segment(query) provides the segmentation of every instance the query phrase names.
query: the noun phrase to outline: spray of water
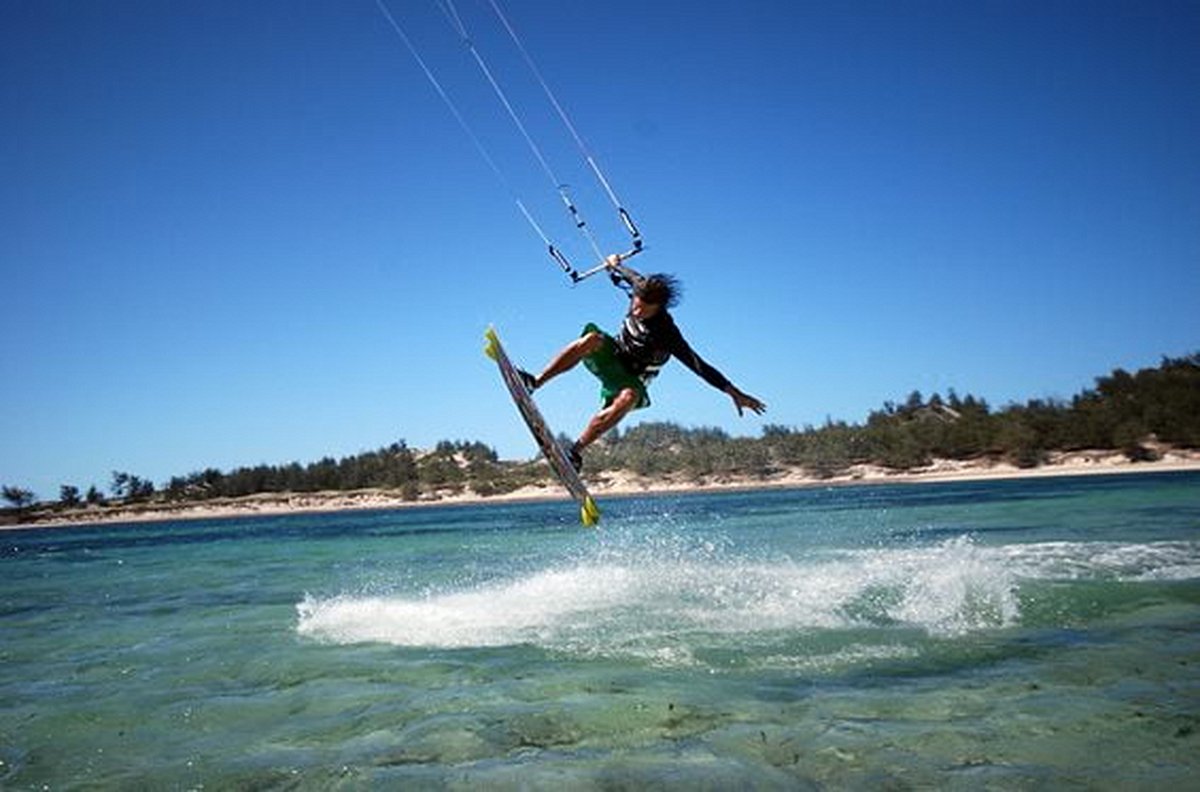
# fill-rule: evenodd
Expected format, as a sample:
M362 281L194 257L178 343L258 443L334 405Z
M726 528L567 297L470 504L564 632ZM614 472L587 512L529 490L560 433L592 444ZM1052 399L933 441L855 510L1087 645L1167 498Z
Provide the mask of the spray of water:
M671 664L691 662L697 653L752 645L767 653L828 631L842 631L857 636L902 629L946 638L1018 623L1017 583L1011 571L1011 560L964 537L923 548L829 551L811 558L768 561L733 553L726 542L661 535L651 541L601 543L586 557L575 558L514 577L421 596L341 596L324 599L307 597L298 605L300 634L336 643L381 642L410 647L480 647L526 644L583 655L631 655ZM889 651L873 643L870 652ZM844 643L828 651L847 651Z

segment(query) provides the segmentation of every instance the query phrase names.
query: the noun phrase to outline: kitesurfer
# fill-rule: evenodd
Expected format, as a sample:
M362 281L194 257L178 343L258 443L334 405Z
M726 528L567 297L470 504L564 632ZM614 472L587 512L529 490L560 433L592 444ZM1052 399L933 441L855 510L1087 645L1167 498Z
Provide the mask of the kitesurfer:
M561 350L537 377L526 371L518 371L530 393L581 362L600 380L602 408L594 415L567 454L578 471L582 466L582 452L634 410L650 406L647 386L671 357L676 358L709 384L731 397L740 416L746 408L761 415L767 407L764 403L738 389L720 372L701 358L686 341L668 310L679 302L681 288L679 282L670 275L657 274L644 277L622 265L620 256L610 256L606 263L615 283L630 291L630 304L618 336L609 335L592 322L585 326L580 337Z

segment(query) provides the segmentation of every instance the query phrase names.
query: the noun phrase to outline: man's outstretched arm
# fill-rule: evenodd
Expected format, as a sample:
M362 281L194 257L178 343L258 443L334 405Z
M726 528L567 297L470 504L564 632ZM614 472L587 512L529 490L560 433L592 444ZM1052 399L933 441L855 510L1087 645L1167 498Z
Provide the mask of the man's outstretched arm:
M766 405L758 399L740 390L719 371L701 358L690 346L680 333L676 329L676 338L673 345L672 354L691 370L715 388L729 395L733 400L739 415L743 415L745 409L749 409L759 415L766 411Z

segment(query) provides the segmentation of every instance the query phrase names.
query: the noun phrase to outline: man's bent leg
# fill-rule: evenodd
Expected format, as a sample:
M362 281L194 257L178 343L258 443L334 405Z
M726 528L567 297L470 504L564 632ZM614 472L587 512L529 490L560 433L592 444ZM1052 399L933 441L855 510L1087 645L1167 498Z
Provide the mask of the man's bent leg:
M575 449L581 451L593 443L614 427L630 412L636 407L640 399L640 394L632 388L623 388L608 406L595 414L576 442Z
M539 388L558 375L564 373L574 367L586 357L597 351L603 343L604 337L600 332L589 332L569 344L550 361L544 370L535 380L535 386Z

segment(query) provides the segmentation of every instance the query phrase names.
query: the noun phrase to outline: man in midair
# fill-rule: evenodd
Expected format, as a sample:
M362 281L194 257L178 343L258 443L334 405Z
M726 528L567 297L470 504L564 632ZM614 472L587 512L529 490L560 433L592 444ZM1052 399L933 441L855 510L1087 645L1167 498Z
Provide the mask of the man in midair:
M582 362L600 380L602 407L592 418L567 453L577 470L582 468L582 451L615 426L631 411L650 406L647 385L673 356L712 386L730 396L740 416L746 408L760 415L767 409L764 403L738 389L720 372L701 358L685 340L669 311L680 299L681 285L672 275L658 274L645 277L622 265L620 256L610 256L606 262L614 282L630 293L630 306L617 336L608 335L592 322L585 327L581 336L558 353L537 377L525 371L519 372L526 386L531 392Z

